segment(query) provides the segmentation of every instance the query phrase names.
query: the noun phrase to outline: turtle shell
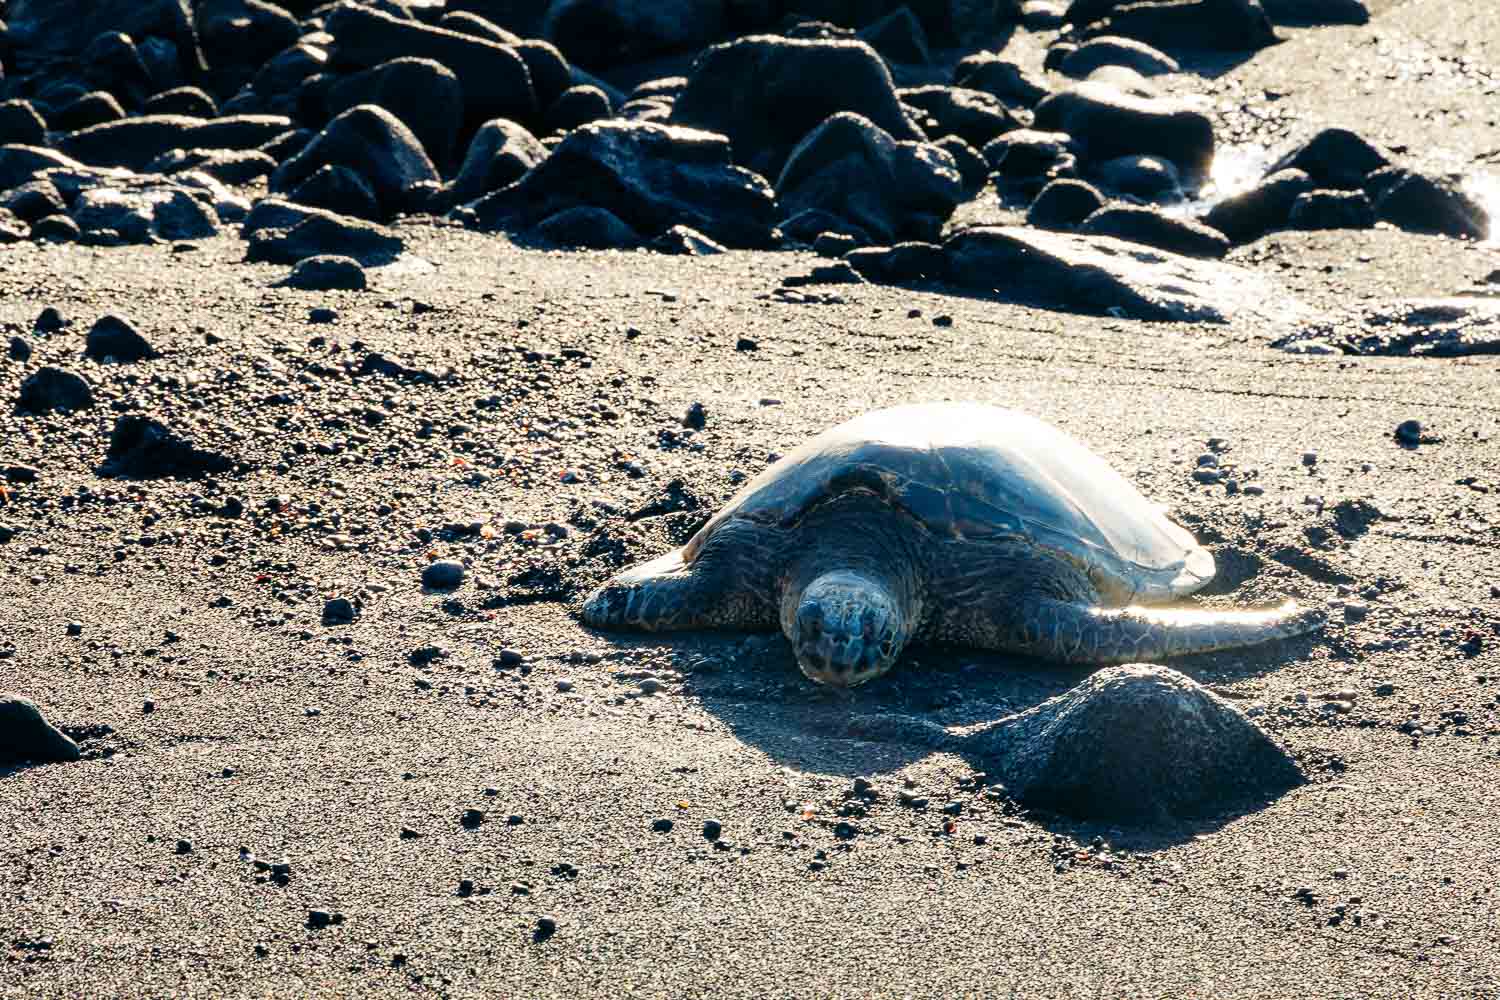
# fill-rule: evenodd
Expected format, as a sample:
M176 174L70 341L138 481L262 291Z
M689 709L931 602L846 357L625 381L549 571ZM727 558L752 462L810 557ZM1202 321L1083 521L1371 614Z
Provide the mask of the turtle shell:
M815 507L852 491L867 492L916 518L936 538L958 540L1025 539L1086 571L1105 600L1122 603L1135 599L1159 600L1191 592L1213 578L1213 556L1115 470L1074 438L1026 414L973 402L906 405L867 413L812 438L753 479L685 545L682 558L690 563L707 539L730 519L742 518L770 526L792 529Z

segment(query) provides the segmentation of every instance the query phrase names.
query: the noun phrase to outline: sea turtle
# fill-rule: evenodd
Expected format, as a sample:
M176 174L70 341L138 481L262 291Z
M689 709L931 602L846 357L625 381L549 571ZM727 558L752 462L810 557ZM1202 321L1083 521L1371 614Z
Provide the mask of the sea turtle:
M596 627L638 629L783 628L804 673L814 681L847 688L887 672L912 640L1003 650L1072 663L1116 664L1244 646L1308 632L1322 624L1323 613L1288 604L1264 611L1152 610L1139 605L1167 601L1203 587L1215 573L1213 556L1100 458L1072 437L1024 413L974 403L930 403L869 412L812 438L755 478L681 548L616 575L586 599L583 620Z

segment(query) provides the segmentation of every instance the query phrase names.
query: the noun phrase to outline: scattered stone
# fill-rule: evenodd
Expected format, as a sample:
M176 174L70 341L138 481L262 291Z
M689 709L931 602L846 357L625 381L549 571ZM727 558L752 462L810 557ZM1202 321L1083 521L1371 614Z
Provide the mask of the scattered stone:
M1282 155L1266 171L1267 177L1288 169L1295 169L1306 173L1319 189L1356 190L1361 188L1369 174L1390 164L1386 154L1352 131L1341 128L1326 128Z
M160 356L129 320L111 314L103 316L92 327L87 335L84 356L103 363L107 358L117 362L134 362L156 358Z
M306 258L322 255L347 256L368 267L392 262L405 247L402 239L383 227L354 218L273 198L265 198L258 202L244 224L243 233L248 240L246 260L292 265Z
M1394 434L1397 440L1405 444L1414 445L1421 442L1423 430L1421 422L1415 419L1410 419L1400 422L1395 429Z
M723 826L722 822L716 819L705 819L703 823L702 830L703 835L707 840L714 841L719 840L722 834Z
M97 472L102 476L148 479L168 477L193 478L229 470L234 463L225 456L196 448L191 440L172 431L160 421L152 417L138 414L125 414L116 419L105 460Z
M1386 167L1367 175L1364 188L1372 199L1377 217L1406 231L1442 235L1463 239L1482 240L1489 234L1490 218L1484 208L1455 184L1397 167Z
M466 809L461 817L461 824L464 828L472 830L477 828L485 822L486 815L483 811L475 809Z
M20 362L25 362L31 358L33 351L29 343L18 334L9 338L7 353L11 359Z
M312 256L297 262L288 276L276 284L276 286L318 291L333 290L364 290L367 286L365 271L358 261L349 257L328 254Z
M1133 155L1110 160L1095 166L1090 175L1102 186L1116 193L1151 202L1175 202L1184 199L1180 176L1175 166L1168 161L1154 156Z
M83 376L67 370L47 366L40 369L22 382L18 406L23 412L42 413L54 410L77 410L90 408L95 404L91 386Z
M422 573L422 582L424 586L434 589L454 589L462 584L465 574L465 569L462 563L455 560L441 560L427 564Z
M23 760L42 762L79 760L80 750L75 742L52 725L34 702L15 694L0 693L0 759Z
M558 212L542 220L530 229L527 235L530 240L566 248L605 250L635 247L643 241L641 235L609 210L595 206L578 205Z
M340 625L352 623L356 616L356 606L347 598L339 597L328 600L324 605L322 617L324 625Z
M1000 134L1018 128L1022 124L1000 99L984 91L957 87L930 85L897 91L902 104L922 111L932 123L927 129L930 135L953 135L977 148L981 148Z
M252 150L272 140L292 127L291 119L276 115L236 115L207 120L180 115L155 115L122 119L92 126L66 135L57 144L58 151L79 162L102 167L123 167L135 171L144 171L152 161L173 149Z
M1031 108L1050 93L1045 79L1023 69L1015 63L992 52L980 52L964 57L954 69L954 82L959 87L986 92L1008 105Z
M450 170L456 152L455 146L465 118L464 92L454 72L432 59L403 57L387 61L370 69L341 77L328 89L324 102L326 110L336 121L346 113L360 106L380 107L406 128L433 167ZM410 157L413 152L386 122L375 131L367 121L360 130L363 142L390 149L392 154ZM365 167L345 157L358 154L354 144L332 159L324 156L324 162L345 163L369 174ZM420 164L413 160L406 169L420 169Z
M652 828L653 832L662 833L668 833L674 828L674 821L668 818L658 818L652 821Z

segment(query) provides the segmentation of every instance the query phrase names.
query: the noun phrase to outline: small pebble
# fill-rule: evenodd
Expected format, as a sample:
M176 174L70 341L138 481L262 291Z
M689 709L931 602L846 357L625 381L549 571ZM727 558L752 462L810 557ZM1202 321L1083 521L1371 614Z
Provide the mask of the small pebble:
M702 831L705 838L711 841L717 841L722 834L722 822L716 819L706 819L703 823Z
M464 827L468 829L476 829L485 821L485 812L475 809L467 809L463 814L461 818L461 822Z
M658 818L653 821L652 828L653 832L664 833L670 832L674 826L673 820L666 818Z
M424 586L434 589L450 589L458 587L462 583L464 576L464 565L456 560L441 560L431 563L425 567L422 574L422 582Z
M1394 432L1396 439L1404 443L1411 444L1420 443L1423 428L1420 421L1413 419L1408 419L1397 425Z

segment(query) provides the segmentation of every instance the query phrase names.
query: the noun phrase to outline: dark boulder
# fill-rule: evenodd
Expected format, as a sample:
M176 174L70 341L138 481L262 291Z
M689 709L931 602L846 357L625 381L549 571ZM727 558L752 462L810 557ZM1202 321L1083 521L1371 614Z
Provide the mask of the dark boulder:
M30 235L30 228L27 222L23 220L7 208L0 206L0 245L17 243L27 239Z
M921 140L926 137L900 106L890 73L878 54L862 41L797 40L772 36L753 36L707 48L694 64L686 87L674 105L671 122L721 133L729 138L735 162L769 178L779 174L792 148L829 117L845 110L859 114L898 140Z
M79 241L81 234L80 226L67 215L58 214L47 216L31 224L30 235L31 240L52 243L71 243Z
M608 210L597 206L579 205L558 212L540 221L525 236L528 240L568 248L605 250L635 247L642 242L641 235Z
M575 84L575 71L559 49L551 43L540 39L529 39L513 46L515 50L525 63L530 77L538 108L543 109L550 107L562 93Z
M279 167L270 180L270 189L277 193L290 192L324 165L341 165L356 170L369 181L383 212L390 215L417 209L429 197L424 185L441 183L440 176L414 134L391 113L375 105L359 105L339 115L302 151Z
M1260 0L1270 20L1277 24L1302 26L1309 25L1339 24L1362 25L1370 21L1370 12L1366 0Z
M193 150L171 150L151 162L145 172L171 175L191 170L199 171L227 185L245 185L276 170L276 161L268 154L255 150L240 151L191 149Z
M290 198L294 202L350 216L373 220L381 218L382 214L379 202L371 185L358 171L344 165L324 164L291 192Z
M891 63L912 65L927 65L931 60L927 37L921 23L908 7L902 6L858 31L858 37L870 45L882 56Z
M1298 196L1315 188L1315 182L1302 170L1286 169L1267 177L1256 187L1225 199L1212 206L1201 219L1209 226L1223 233L1234 243L1241 244L1255 240L1269 232L1285 227L1292 206Z
M432 163L440 170L448 169L454 159L456 141L464 121L465 107L462 89L456 76L444 66L430 59L400 58L338 80L327 90L324 106L330 115L338 115L360 105L376 105L395 117L416 137Z
M1221 233L1200 222L1166 215L1156 209L1137 206L1113 206L1100 209L1084 220L1077 230L1082 234L1115 237L1132 243L1144 244L1190 257L1217 259L1224 257L1231 247L1230 241Z
M122 166L139 172L157 157L172 149L218 149L247 150L256 148L291 128L291 120L283 116L247 115L204 120L180 115L153 115L126 119L94 126L62 137L58 144L59 151L78 161L95 166Z
M1068 76L1082 80L1103 66L1124 66L1146 77L1180 72L1180 67L1176 60L1145 43L1136 39L1110 36L1099 36L1091 39L1069 52L1060 60L1059 71Z
M545 126L553 133L561 134L593 121L608 118L612 112L608 96L599 87L584 85L570 88L562 93L547 110L544 119Z
M168 242L209 238L217 233L220 221L210 195L190 187L147 177L139 180L126 180L89 187L81 191L70 210L70 215L79 228L82 242L98 245L145 244L161 241Z
M55 185L45 178L25 183L0 193L0 208L12 213L15 217L28 224L50 215L65 214L66 206Z
M1187 257L1115 238L1014 227L974 226L955 234L945 242L950 281L980 293L1065 311L1117 316L1152 321L1191 322L1226 322L1240 315L1262 319L1299 307L1272 280L1256 272L1219 261Z
M142 111L147 115L176 115L203 118L217 117L218 109L216 102L206 91L194 86L182 86L155 94L146 101Z
M1215 50L1237 52L1254 51L1281 41L1258 0L1175 0L1171 2L1146 1L1118 6L1105 18L1089 26L1086 33L1091 36L1121 36L1138 40L1159 49Z
M1114 193L1153 202L1174 202L1183 200L1184 196L1178 171L1172 163L1159 157L1139 155L1132 155L1107 161L1093 167L1089 175L1103 187Z
M116 362L127 363L156 358L160 356L134 325L127 320L111 314L103 316L93 325L87 335L84 356L100 362L110 359Z
M1094 186L1078 179L1059 179L1048 183L1038 194L1029 207L1026 220L1029 225L1045 229L1071 229L1099 210L1105 203L1104 197Z
M731 164L729 145L723 136L675 126L615 121L591 123L568 134L544 161L515 183L473 203L474 221L482 228L520 232L563 210L581 205L606 208L648 240L676 224L687 225L734 248L769 246L775 221L775 197L763 178Z
M1287 169L1297 169L1306 172L1320 188L1359 190L1368 174L1390 164L1386 154L1352 131L1341 128L1326 128L1284 154L1266 171L1267 175Z
M456 205L469 202L513 183L546 158L549 152L531 133L518 123L499 119L487 123L476 132L457 175L445 191L446 202Z
M539 110L526 63L515 49L466 34L404 20L371 8L351 3L341 3L327 19L326 30L334 37L333 58L338 65L358 69L371 68L401 57L431 59L452 71L462 87L468 121L475 124L498 117L528 121L534 119Z
M95 37L80 56L85 81L93 87L110 94L126 107L138 110L153 90L153 81L138 48L129 36L117 31L106 31Z
M15 694L0 693L0 761L65 762L78 760L81 755L79 745L49 722L34 702Z
M198 0L195 6L196 23L204 53L211 68L214 85L222 92L233 92L253 77L261 65L283 51L297 44L301 33L297 21L286 9L262 0Z
M676 225L646 244L645 248L653 252L669 255L692 256L710 256L725 252L726 248L688 226Z
M1460 239L1483 240L1489 235L1490 219L1483 206L1460 189L1456 183L1396 167L1387 167L1372 173L1366 180L1366 190L1371 193L1377 218L1409 232L1451 236Z
M829 117L793 150L775 186L784 213L791 214L815 208L852 221L882 243L901 238L934 239L963 196L962 180L952 159L946 152L929 143L899 142L864 117L846 111Z
M899 90L897 95L903 104L921 111L932 124L923 123L928 134L934 136L954 135L979 149L998 135L1021 127L1021 123L999 99L983 91L935 85Z
M563 51L571 61L596 70L643 60L666 53L693 51L721 36L726 28L724 0L654 0L644 3L637 0L553 0L546 17L543 34Z
M103 91L92 91L79 96L57 108L49 117L50 124L57 130L68 132L125 119L125 111L117 99L110 93Z
M1373 227L1376 221L1376 213L1367 195L1363 191L1317 189L1298 195L1290 209L1287 224L1289 228L1305 230L1336 229L1363 229Z
M985 145L981 153L995 175L997 183L1026 192L1036 192L1051 180L1072 176L1076 171L1076 145L1070 135L1058 132L1044 132L1031 129L1019 129L1000 136Z
M991 52L981 52L966 57L957 64L954 73L954 81L957 86L988 93L1010 106L1032 107L1050 93L1044 79Z
M948 153L960 175L965 196L971 197L983 189L988 177L989 170L988 165L979 151L957 136L948 135L933 144Z
M316 291L339 290L364 290L367 286L366 274L359 262L349 257L330 254L309 257L297 262L288 276L275 286Z
M1213 124L1206 114L1169 98L1145 98L1129 95L1102 84L1085 82L1044 99L1035 110L1035 129L1067 132L1082 148L1082 157L1097 163L1132 154L1157 155L1171 162L1185 175L1201 175L1207 171L1214 154Z
M176 70L195 82L207 69L196 32L188 0L11 0L5 10L9 44L18 51L25 50L33 58L75 59L103 32L117 32L129 36L143 50L149 40L171 43L177 60Z
M43 146L45 142L47 123L31 102L26 100L8 100L0 103L0 145Z
M367 267L391 262L404 248L404 241L383 227L335 213L274 198L266 198L259 201L245 222L242 232L248 241L247 260L286 264L293 264L307 257L330 254L348 256Z
M58 410L71 411L91 408L95 402L91 386L84 377L74 372L50 366L45 366L26 378L21 384L18 407L22 412L42 413Z
M234 462L221 454L199 448L189 439L171 430L158 419L140 414L126 414L117 418L105 458L98 471L100 476L136 479L177 478L189 479L230 470Z

